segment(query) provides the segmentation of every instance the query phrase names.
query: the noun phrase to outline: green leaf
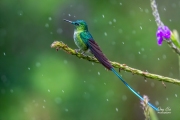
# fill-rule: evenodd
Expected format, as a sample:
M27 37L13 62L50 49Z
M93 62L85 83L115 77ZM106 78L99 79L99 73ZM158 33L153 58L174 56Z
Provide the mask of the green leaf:
M172 42L176 45L176 47L180 48L179 37L177 30L173 30L173 32L171 32L171 38Z

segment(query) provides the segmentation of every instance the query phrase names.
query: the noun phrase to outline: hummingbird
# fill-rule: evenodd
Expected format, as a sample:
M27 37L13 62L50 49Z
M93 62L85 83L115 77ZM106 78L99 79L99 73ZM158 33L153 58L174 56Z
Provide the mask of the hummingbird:
M99 46L92 36L88 29L88 27L87 23L83 20L69 21L71 20L64 19L64 21L71 23L75 27L73 39L74 38L75 45L79 48L74 50L77 52L83 51L82 52L82 54L90 50L90 51L105 68L113 72L130 90L131 91L138 97L143 101L144 100L142 96L139 94L131 87L129 85L114 68L111 64L107 58L103 53ZM155 107L155 106L148 102L148 105L154 109L155 111L159 111L159 109Z

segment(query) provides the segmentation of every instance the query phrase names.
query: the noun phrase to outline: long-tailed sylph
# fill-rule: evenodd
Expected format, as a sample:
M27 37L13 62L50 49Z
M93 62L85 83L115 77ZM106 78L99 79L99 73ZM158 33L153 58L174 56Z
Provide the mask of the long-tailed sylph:
M75 26L74 35L74 41L78 48L80 48L77 50L76 48L77 53L79 51L83 51L83 53L87 51L87 50L91 50L90 51L104 67L113 72L127 87L138 97L142 100L144 100L143 97L142 97L132 88L127 84L121 76L113 67L110 63L109 61L103 53L98 45L95 41L92 36L88 30L88 27L85 21L83 20L71 21L64 19L65 21L70 23L74 25ZM148 105L152 107L154 110L158 111L158 108L157 108L150 103L148 101Z

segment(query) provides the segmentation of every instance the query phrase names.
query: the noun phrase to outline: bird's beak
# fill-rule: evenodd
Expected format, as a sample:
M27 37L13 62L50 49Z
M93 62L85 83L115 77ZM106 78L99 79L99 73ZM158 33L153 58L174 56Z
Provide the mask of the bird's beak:
M73 22L69 20L65 19L63 19L63 20L72 24Z

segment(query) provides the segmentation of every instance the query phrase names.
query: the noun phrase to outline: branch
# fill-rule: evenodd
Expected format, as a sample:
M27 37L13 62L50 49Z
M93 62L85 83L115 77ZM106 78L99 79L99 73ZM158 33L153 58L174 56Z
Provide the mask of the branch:
M165 82L172 83L178 85L180 85L180 81L176 79L171 78L158 75L146 72L133 68L130 67L125 64L122 64L115 62L110 61L110 63L111 63L113 67L118 68L121 70L122 70L133 73L134 74L140 75L144 77L145 78L149 78L160 81ZM71 48L70 48L65 44L61 41L59 42L60 41L55 41L51 44L51 48L56 48L56 50L62 49L66 52L72 55L74 55L78 57L78 58L85 59L92 62L99 63L99 61L94 57L90 56L86 56L80 53L76 53L76 51Z
M180 56L180 49L176 47L172 41L173 40L168 40L167 42L170 48L172 48L175 53L178 53L176 54Z

